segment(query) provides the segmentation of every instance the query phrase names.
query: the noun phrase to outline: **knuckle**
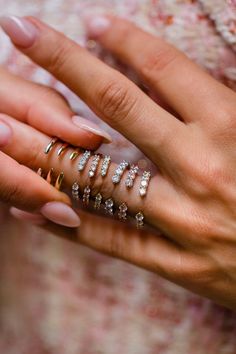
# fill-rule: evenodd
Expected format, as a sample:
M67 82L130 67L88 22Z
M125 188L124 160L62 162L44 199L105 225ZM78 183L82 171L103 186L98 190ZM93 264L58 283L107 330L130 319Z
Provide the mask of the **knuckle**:
M66 65L70 60L71 58L71 54L75 48L75 44L71 41L69 40L65 37L61 35L60 39L56 41L57 45L53 48L53 53L52 51L47 65L48 72L57 73L63 72L64 69Z
M101 112L107 117L113 119L115 124L120 124L122 120L130 119L131 114L135 108L136 104L136 98L131 96L126 84L118 83L114 81L110 82L101 89L98 96L100 107Z
M155 78L155 82L159 78L160 79L163 74L165 69L171 64L177 60L180 56L180 55L177 50L172 47L171 45L165 44L153 51L147 55L141 68L141 75L148 81L153 81L154 77Z

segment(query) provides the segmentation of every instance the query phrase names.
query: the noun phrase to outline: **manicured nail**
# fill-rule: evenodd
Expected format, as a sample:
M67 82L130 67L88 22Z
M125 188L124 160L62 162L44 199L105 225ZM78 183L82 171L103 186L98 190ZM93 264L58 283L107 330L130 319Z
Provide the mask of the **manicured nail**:
M17 219L31 223L35 225L42 225L46 223L46 220L42 215L29 213L13 207L11 207L10 210L11 215L12 215Z
M80 219L79 217L72 208L65 204L61 202L49 202L42 207L40 211L43 216L49 220L57 224L68 227L79 227L80 223Z
M90 37L97 37L101 35L110 27L111 23L110 19L108 17L100 15L96 16L88 15L89 16L84 16L84 23L87 34Z
M15 45L18 46L25 48L32 46L37 36L38 32L37 28L29 21L27 19L14 16L9 16L11 17L1 17L0 20L0 25L4 31L10 38Z
M5 146L10 142L12 135L12 131L9 125L8 125L4 122L0 120L0 147L4 147Z
M111 137L107 132L103 130L96 124L84 118L77 116L73 116L72 119L73 123L78 127L82 129L100 137L103 138L105 144L106 143L110 143L112 142L112 138Z

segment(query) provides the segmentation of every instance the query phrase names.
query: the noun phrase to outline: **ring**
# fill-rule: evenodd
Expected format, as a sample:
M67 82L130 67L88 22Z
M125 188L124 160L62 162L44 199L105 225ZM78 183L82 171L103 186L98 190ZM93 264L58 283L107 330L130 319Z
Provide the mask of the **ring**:
M110 198L106 200L105 203L105 212L110 215L113 215L114 212L113 211L114 202L112 198Z
M89 205L90 196L91 190L89 186L86 186L84 190L82 199L84 204L87 205Z
M79 162L78 167L78 171L81 172L85 169L87 163L91 155L91 151L87 150L86 150L82 156Z
M93 178L95 176L96 170L97 170L100 159L101 158L100 155L98 155L98 154L94 156L88 173L89 178Z
M62 183L64 179L64 177L65 177L63 172L61 172L58 176L55 183L55 188L58 190L60 190L62 185Z
M107 175L108 171L111 161L111 157L108 155L106 155L103 160L101 168L101 176L104 177Z
M115 169L115 174L113 175L112 180L113 184L118 184L120 182L123 175L125 171L129 166L129 163L127 161L123 160L118 166L116 170Z
M129 172L125 182L126 187L128 188L132 188L134 184L136 178L138 174L139 169L138 166L132 165Z
M59 149L57 153L58 157L59 156L68 148L69 144L67 143L63 143Z
M74 184L72 186L72 195L73 199L78 200L79 198L79 186L78 182L74 182Z
M151 173L147 171L145 171L142 176L140 184L139 193L141 197L144 197L147 193L147 191L151 177Z
M56 143L57 143L58 139L57 138L53 138L47 146L44 151L45 154L48 154Z
M95 198L94 208L95 210L99 210L100 209L103 197L102 197L101 193L98 193Z
M75 150L76 151L73 151L70 155L69 159L72 161L76 159L79 155L79 151Z
M136 227L139 229L143 227L144 225L144 216L142 212L138 212L135 217L136 221Z
M126 203L122 203L119 207L119 211L118 216L119 219L124 221L127 220L127 216L128 206L127 207Z
M52 183L53 173L54 169L52 168L51 168L47 175L46 180L50 185Z

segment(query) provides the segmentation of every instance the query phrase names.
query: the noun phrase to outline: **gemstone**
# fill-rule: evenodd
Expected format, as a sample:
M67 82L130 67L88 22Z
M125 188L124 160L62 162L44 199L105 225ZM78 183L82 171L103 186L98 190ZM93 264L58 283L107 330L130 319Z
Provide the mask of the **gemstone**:
M138 222L142 222L144 219L144 215L140 212L135 216L137 217L135 217Z
M113 200L111 198L107 200L106 200L105 204L107 208L112 208L114 204Z
M119 183L120 179L120 176L116 175L115 174L112 178L112 182L115 184Z
M79 189L79 184L76 182L75 182L72 187L73 192L74 191L78 191Z
M122 212L126 212L128 209L127 205L124 203L122 203L119 208L120 211Z
M89 175L90 179L92 177L94 177L94 172L93 171L89 171Z
M147 180L143 180L142 182L141 180L141 186L146 187L148 185L148 181Z
M145 196L146 194L146 189L144 188L140 188L140 194L141 196Z

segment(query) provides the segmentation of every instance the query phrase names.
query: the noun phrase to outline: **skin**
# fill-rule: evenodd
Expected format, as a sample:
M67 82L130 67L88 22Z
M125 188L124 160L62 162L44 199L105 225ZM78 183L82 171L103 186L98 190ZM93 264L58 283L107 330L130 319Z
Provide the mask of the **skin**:
M2 68L0 68L0 111L12 116L18 121L26 125L30 125L46 133L49 137L54 136L76 146L80 146L86 148L97 148L102 142L101 138L78 128L73 125L71 118L74 114L65 100L61 95L52 89L44 86L27 81L10 73ZM5 167L0 170L0 201L27 211L37 211L46 203L52 201L63 202L67 204L71 204L70 200L67 195L58 191L47 183L31 170L20 164L2 151L0 154L0 165ZM1 120L9 126L9 122L7 116ZM10 140L14 141L14 134L18 134L16 128ZM15 149L19 147L15 144ZM30 150L30 145L26 148ZM26 149L23 153L27 153ZM34 198L30 197L34 194Z
M137 231L112 221L82 213L82 225L80 231L75 236L79 241L98 250L133 263L156 273L184 287L209 298L232 309L236 309L236 263L235 259L236 245L236 169L235 150L236 121L235 117L236 105L236 93L215 80L188 59L185 55L161 40L144 32L128 22L111 17L112 31L107 30L95 39L122 61L134 68L144 83L152 89L176 114L176 116L161 107L124 76L95 58L85 50L61 34L35 19L28 18L38 29L38 37L30 48L18 48L35 62L49 71L78 95L105 121L139 147L158 167L160 172L152 178L147 196L144 200L137 199L137 185L129 194L128 203L130 212L134 213L141 209L145 215L146 222L155 229L161 230L161 234L153 231ZM46 135L9 117L4 116L16 133L14 137L14 144L10 144L3 150L18 161L31 167L42 167L46 169L53 165L57 171L63 170L68 172L66 183L71 185L79 176L68 160L67 155L60 162L53 154L50 161L41 153L48 139ZM117 203L127 200L127 192L123 184L114 187L111 180L114 164L106 180L96 179L93 186L93 194L100 190L105 198L112 196ZM80 183L83 188L87 184L86 170L81 177ZM20 142L19 149L15 150L14 145ZM33 161L31 155L38 157Z

